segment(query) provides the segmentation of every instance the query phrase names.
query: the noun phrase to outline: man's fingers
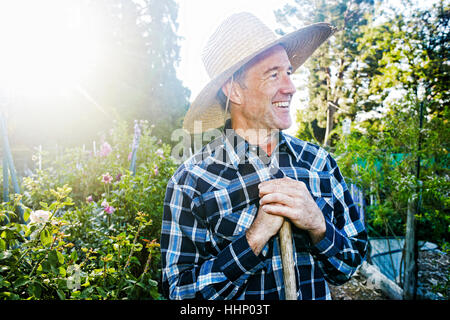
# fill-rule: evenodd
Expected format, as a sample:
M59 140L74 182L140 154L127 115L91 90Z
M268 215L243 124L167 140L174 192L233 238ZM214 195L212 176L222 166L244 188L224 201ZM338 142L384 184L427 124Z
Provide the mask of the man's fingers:
M286 178L277 179L265 181L259 184L259 193L260 197L264 196L264 195L277 192L286 194L292 196L297 196L307 191L306 185L303 182L294 180L286 177Z
M274 203L280 204L288 206L293 207L295 203L293 198L292 198L288 195L284 193L274 192L276 193L269 193L264 195L260 200L260 205L262 205Z
M280 204L267 204L262 206L262 210L269 214L281 216L288 218L290 218L292 214L292 210L290 207Z

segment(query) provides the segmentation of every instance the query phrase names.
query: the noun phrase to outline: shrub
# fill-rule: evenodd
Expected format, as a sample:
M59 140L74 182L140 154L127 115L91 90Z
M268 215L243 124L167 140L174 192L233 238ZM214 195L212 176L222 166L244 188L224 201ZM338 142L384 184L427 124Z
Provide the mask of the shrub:
M135 172L129 172L130 164L129 155L132 147L133 135L122 122L109 132L110 142L105 141L96 156L79 148L68 150L56 161L47 161L46 169L38 170L33 176L22 179L24 194L1 204L0 218L4 223L0 229L0 296L5 299L159 299L158 286L160 257L158 240L160 233L163 201L167 182L176 167L169 156L170 148L151 136L151 128L141 122L141 133ZM18 207L23 209L26 224L18 224Z

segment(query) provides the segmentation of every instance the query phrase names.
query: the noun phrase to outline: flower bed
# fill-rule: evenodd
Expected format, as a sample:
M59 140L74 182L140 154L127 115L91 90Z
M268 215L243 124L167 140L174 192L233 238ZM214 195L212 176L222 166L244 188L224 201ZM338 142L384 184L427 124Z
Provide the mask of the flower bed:
M135 172L129 170L130 166L133 136L124 123L119 123L103 140L99 152L95 153L79 148L68 150L55 161L44 157L44 169L22 180L23 193L1 204L0 251L0 298L5 299L160 299L158 281L160 276L159 263L160 256L158 244L161 224L162 208L166 184L175 169L175 165L169 156L170 147L163 144L151 135L151 130L145 122L140 122L139 150L136 154ZM21 207L26 224L18 223Z

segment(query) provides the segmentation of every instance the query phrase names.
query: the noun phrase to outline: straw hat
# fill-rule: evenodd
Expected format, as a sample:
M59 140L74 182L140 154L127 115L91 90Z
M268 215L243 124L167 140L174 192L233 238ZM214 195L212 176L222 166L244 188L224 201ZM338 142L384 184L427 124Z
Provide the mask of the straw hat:
M310 25L295 31L280 38L262 22L252 14L245 12L229 16L216 30L208 40L203 52L202 59L208 74L211 80L203 89L192 103L184 119L183 128L192 133L198 133L222 126L229 115L225 113L217 97L218 92L226 81L239 69L257 55L277 44L281 44L285 48L294 71L301 66L310 55L326 40L335 32L336 28L327 23L318 23ZM200 127L194 125L194 121L202 121Z

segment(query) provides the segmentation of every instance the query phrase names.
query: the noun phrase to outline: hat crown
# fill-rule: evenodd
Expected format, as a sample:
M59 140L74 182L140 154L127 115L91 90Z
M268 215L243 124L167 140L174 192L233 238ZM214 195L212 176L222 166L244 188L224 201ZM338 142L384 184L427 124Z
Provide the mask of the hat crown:
M256 17L250 13L242 12L230 16L221 24L211 36L207 42L202 55L202 59L206 70L210 78L212 79L230 68L237 63L245 59L254 53L260 50L277 39L275 33Z

